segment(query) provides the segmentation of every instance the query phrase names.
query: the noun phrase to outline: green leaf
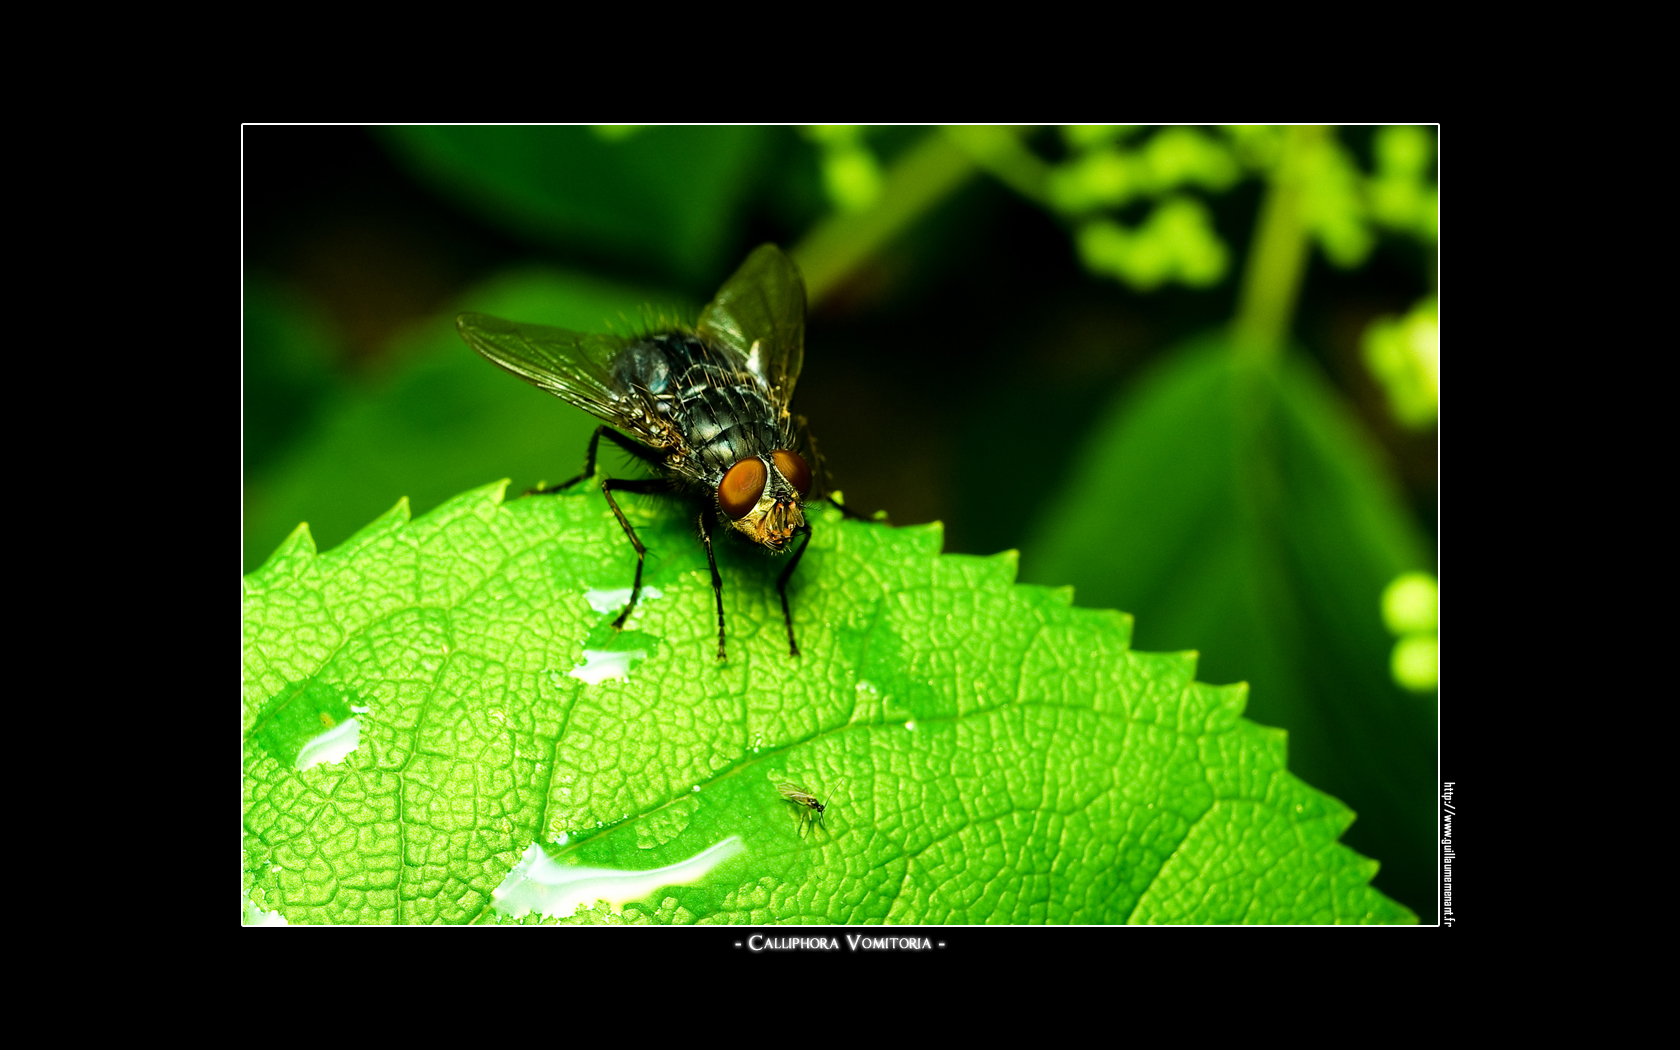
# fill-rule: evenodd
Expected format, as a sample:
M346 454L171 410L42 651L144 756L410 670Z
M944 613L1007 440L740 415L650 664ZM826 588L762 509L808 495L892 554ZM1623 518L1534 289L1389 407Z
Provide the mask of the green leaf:
M753 127L661 126L616 135L578 126L413 126L383 129L397 157L429 183L522 238L591 248L636 261L659 260L671 275L687 281L709 281L725 263L724 254L736 249L734 225L753 183L755 164L765 147L766 129Z
M262 396L244 398L242 417L243 452L247 471L263 469L308 425L339 383L331 367L336 348L328 325L310 309L305 300L260 277L247 274L244 290L244 346L242 379L247 391L262 391ZM263 553L273 546L272 538Z
M307 520L316 539L329 546L341 542L389 505L391 494L404 492L422 512L488 476L511 472L519 492L541 481L560 482L582 470L584 445L599 422L542 391L511 381L463 344L453 321L458 310L484 311L515 319L591 332L610 326L627 333L642 324L647 302L670 302L670 296L560 271L536 269L508 273L471 290L448 308L400 339L393 356L404 364L378 388L338 390L317 412L300 438L246 478L245 567L253 570L301 520ZM286 393L252 379L274 368L248 368L246 405L263 407ZM695 306L677 303L673 311L692 321Z
M1137 616L1140 647L1200 650L1202 674L1213 681L1246 681L1252 688L1249 717L1289 730L1291 770L1354 807L1359 815L1347 842L1383 862L1378 886L1429 917L1435 910L1436 724L1434 701L1397 689L1389 672L1392 639L1383 624L1381 598L1387 584L1403 572L1433 569L1424 546L1358 425L1304 358L1291 358L1275 373L1241 363L1219 337L1179 352L1099 425L1063 493L1046 507L1022 558L1028 580L1073 584L1083 603L1126 609Z
M635 570L630 547L597 487L503 502L504 483L464 493L412 522L403 501L337 549L320 555L302 526L244 584L245 915L289 923L813 923L1415 922L1415 916L1367 885L1377 865L1337 843L1353 814L1285 769L1285 734L1241 719L1245 689L1196 683L1194 655L1133 652L1128 616L1072 607L1070 591L1015 584L1015 555L942 557L939 525L899 529L816 513L814 538L788 590L803 656L791 659L774 580L783 563L743 544L719 544L730 658L719 664L710 574L686 510L632 495L620 502L649 550L644 601L617 639L608 625ZM312 717L356 746L335 761L318 761L296 734ZM590 683L576 675L585 649L620 652L620 674ZM777 790L787 780L826 803L820 825Z

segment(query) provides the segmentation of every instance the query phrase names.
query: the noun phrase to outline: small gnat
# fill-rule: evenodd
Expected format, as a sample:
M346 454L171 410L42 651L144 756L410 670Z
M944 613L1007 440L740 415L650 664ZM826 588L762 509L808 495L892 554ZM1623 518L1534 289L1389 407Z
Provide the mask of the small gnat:
M801 815L809 822L822 823L822 815L826 807L817 797L803 788L786 781L777 784L777 789L784 799L800 808Z

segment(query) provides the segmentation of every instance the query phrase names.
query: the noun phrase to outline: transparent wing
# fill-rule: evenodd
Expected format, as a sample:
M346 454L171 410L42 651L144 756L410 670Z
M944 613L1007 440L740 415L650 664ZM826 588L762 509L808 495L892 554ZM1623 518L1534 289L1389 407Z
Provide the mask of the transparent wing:
M777 408L786 409L802 367L806 300L804 283L793 261L774 244L764 244L754 250L701 313L697 326L701 340L739 353L745 368L767 383Z
M649 427L644 407L633 394L621 392L612 377L612 362L627 344L622 338L609 335L584 334L547 326L517 323L478 313L461 313L457 319L457 329L469 346L490 362L655 448L666 445L665 436Z

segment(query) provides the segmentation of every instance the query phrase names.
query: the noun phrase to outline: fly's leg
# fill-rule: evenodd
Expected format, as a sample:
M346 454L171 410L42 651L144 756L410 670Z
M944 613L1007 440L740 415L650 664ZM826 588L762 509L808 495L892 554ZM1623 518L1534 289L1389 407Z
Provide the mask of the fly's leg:
M725 640L724 613L721 592L721 578L717 568L709 531L709 525L706 512L702 510L697 519L698 531L708 558L718 615L718 660L725 660Z
M810 464L817 482L817 490L823 494L821 498L839 510L845 517L860 521L871 522L878 520L857 513L829 495L829 479L825 459L821 454L814 436L809 429L808 421L801 415L795 415L793 419L794 426L801 436L803 444L810 454Z
M797 431L802 445L809 454L808 463L817 482L819 490L826 491L828 478L825 460L819 449L815 438L810 430L807 418L796 413L792 418L793 429Z
M599 440L603 433L614 433L608 428L602 425L594 431L587 447L583 473L559 484L543 487L535 487L525 490L523 496L552 494L561 491L594 474Z
M807 523L798 530L804 533L804 540L788 566L781 574L777 583L789 638L791 657L798 657L800 653L794 635L791 613L786 591L788 582L807 548L812 534L811 526Z
M604 436L632 455L648 461L655 461L656 451L620 434L606 425L595 428L587 447L583 473L559 484L527 489L522 496L554 494L591 477L595 474L599 440Z
M824 495L824 499L841 512L844 517L859 521L874 523L886 522L884 514L880 519L867 517L853 510L836 500L832 496Z
M607 479L602 484L602 492L621 526L637 552L638 560L634 584L629 602L613 624L614 630L621 630L635 606L642 586L642 576L646 550L612 496L612 491L646 494L657 494L670 492L670 483L664 479L631 480ZM595 448L592 440L591 451Z

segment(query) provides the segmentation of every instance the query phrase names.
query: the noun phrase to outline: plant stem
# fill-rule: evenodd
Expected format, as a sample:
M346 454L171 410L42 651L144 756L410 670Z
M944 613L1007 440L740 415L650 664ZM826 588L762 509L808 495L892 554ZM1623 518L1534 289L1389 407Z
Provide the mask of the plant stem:
M815 305L841 285L846 277L923 215L974 176L979 170L970 156L939 129L933 129L894 164L886 176L879 204L865 212L834 214L813 228L791 253L805 279L808 302Z
M1275 362L1289 333L1307 259L1308 245L1304 211L1306 158L1329 134L1328 127L1300 125L1286 129L1282 154L1271 173L1242 280L1238 312L1233 325L1233 342L1236 352L1261 364Z
M1029 150L1020 139L1033 128L989 125L958 125L942 128L944 134L960 148L983 170L1026 199L1043 208L1049 208L1046 185L1052 167Z

